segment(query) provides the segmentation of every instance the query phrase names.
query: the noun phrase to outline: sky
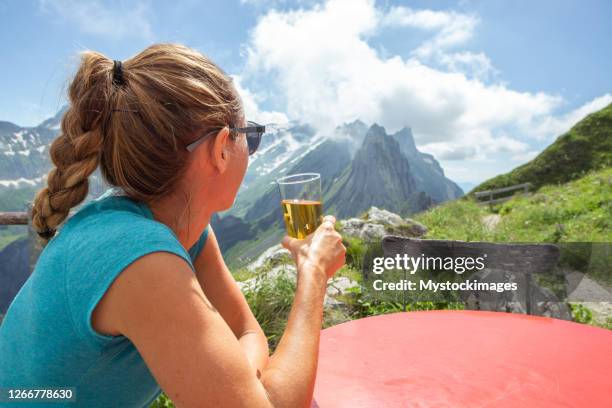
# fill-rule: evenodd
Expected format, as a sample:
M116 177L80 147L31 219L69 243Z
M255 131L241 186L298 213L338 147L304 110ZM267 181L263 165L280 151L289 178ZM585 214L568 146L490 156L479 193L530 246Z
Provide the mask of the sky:
M390 133L411 126L419 149L435 155L450 178L463 184L476 183L527 162L585 115L612 103L612 2L591 0L486 1L296 0L149 1L0 0L0 119L24 126L34 126L51 116L66 102L66 89L78 65L80 50L97 50L112 59L126 60L154 42L178 42L196 49L211 58L236 80L248 118L265 123L301 120L330 135L336 126L359 118L368 124L379 123Z

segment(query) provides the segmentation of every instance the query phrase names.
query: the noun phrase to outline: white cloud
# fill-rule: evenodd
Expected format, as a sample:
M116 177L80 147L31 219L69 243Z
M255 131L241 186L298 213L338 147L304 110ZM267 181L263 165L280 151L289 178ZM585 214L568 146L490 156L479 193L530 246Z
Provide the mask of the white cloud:
M416 28L424 30L431 30L436 32L433 38L429 40L416 49L414 53L420 57L427 57L443 49L452 47L463 43L470 39L473 35L474 29L479 20L476 16L449 11L417 10L402 6L394 6L381 16L380 26L400 26Z
M392 132L406 125L411 126L422 143L481 136L482 131L490 133L494 127L517 124L548 113L560 104L560 98L542 93L517 92L499 84L488 86L459 72L447 72L427 66L416 58L403 59L398 55L383 60L363 37L377 28L380 23L381 15L370 1L333 0L320 7L283 13L273 10L261 18L253 31L247 53L248 63L246 76L271 75L277 87L276 92L286 101L288 117L301 118L319 126L330 127L358 117L367 122L379 122Z
M586 103L572 111L560 116L548 116L538 123L534 123L530 128L530 133L539 139L549 139L565 132L587 115L603 108L612 102L612 94L607 93Z
M506 135L502 135L488 140L483 144L488 153L510 153L517 154L522 153L528 150L529 146L528 144L518 140Z
M431 143L421 147L421 150L434 155L435 158L441 160L448 160L452 161L472 159L477 156L477 150L475 146L467 146L459 144L447 143L441 142L443 143Z
M81 31L85 33L103 36L114 39L129 37L150 40L154 38L152 27L148 19L149 12L148 3L140 1L134 1L126 3L120 2L104 3L98 0L87 1L69 0L38 0L42 10L58 17L66 22L75 26Z
M231 75L235 87L242 100L243 106L247 120L251 120L263 124L275 123L279 124L288 122L288 118L284 113L275 111L264 111L259 109L259 101L261 100L261 96L255 94L241 84L241 77L238 75Z
M434 155L438 159L451 161L472 159L483 160L487 160L499 154L514 158L523 158L529 150L530 145L526 143L504 134L493 136L484 133L480 137L479 144L456 142L437 142L431 143L421 146L422 150Z
M453 53L442 53L438 55L438 62L449 69L452 72L459 72L464 73L469 76L484 81L488 80L499 74L499 71L493 67L490 59L483 53L474 53L466 51Z
M536 149L531 145L533 128L538 135L559 134L585 114L609 103L612 97L607 94L566 115L559 117L556 113L565 103L561 96L546 93L518 91L499 81L484 81L496 76L497 72L486 54L453 49L459 47L472 37L479 18L450 11L413 10L405 7L395 7L386 11L369 0L331 0L311 8L285 11L272 10L261 16L250 34L245 54L247 65L242 77L245 83L269 83L275 100L281 101L289 118L303 120L329 133L336 125L359 118L367 123L378 122L391 133L409 125L413 130L418 144L442 159L451 160L468 159L502 162L529 156ZM367 41L389 26L400 26L409 29L428 32L432 34L407 57L396 55L382 55Z

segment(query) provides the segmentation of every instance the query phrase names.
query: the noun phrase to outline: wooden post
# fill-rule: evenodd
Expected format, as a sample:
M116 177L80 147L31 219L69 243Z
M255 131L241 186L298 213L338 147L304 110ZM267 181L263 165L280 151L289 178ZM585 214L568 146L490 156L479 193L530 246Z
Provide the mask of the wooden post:
M533 276L533 274L529 271L527 272L526 273L526 297L525 299L526 303L525 305L527 314L532 314L532 301L534 296L533 292L532 287L535 283Z

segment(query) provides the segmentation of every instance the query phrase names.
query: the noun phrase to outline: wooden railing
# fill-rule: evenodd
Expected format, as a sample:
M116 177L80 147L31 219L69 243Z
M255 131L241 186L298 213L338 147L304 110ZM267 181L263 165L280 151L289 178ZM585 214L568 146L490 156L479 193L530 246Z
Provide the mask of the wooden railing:
M532 184L528 182L520 184L502 188L476 192L474 194L477 202L481 204L487 204L491 205L503 202L510 200L513 196L513 194L507 196L496 198L493 197L503 193L507 193L515 191L522 190L524 194L527 194Z
M28 258L29 258L28 267L31 274L33 270L39 255L45 245L43 241L34 230L31 225L31 206L28 205L26 211L22 212L0 212L0 225L24 225L27 229L27 238Z
M0 225L27 225L28 221L27 212L0 212Z
M28 249L29 265L28 265L30 273L32 272L40 254L40 253L46 244L44 240L40 238L36 232L32 227L31 222L31 204L26 205L26 211L20 212L0 212L0 225L21 225L27 228L27 245ZM71 210L70 216L74 214Z

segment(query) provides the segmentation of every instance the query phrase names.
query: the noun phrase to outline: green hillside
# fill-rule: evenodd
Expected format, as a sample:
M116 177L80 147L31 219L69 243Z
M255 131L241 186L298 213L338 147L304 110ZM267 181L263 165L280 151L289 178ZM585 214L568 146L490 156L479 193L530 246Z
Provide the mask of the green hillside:
M471 241L521 242L612 242L612 166L606 169L594 171L581 178L562 185L551 185L543 187L535 193L525 196L518 196L491 210L488 206L476 204L472 199L456 200L417 215L414 218L429 228L426 238L437 239L449 239ZM487 226L486 217L495 220L495 227Z
M529 162L516 168L508 173L493 178L474 188L472 192L499 188L527 182L531 182L536 189L544 185L564 183L579 178L591 170L612 166L612 103L605 108L589 115L580 121L566 133L562 135L535 158Z

